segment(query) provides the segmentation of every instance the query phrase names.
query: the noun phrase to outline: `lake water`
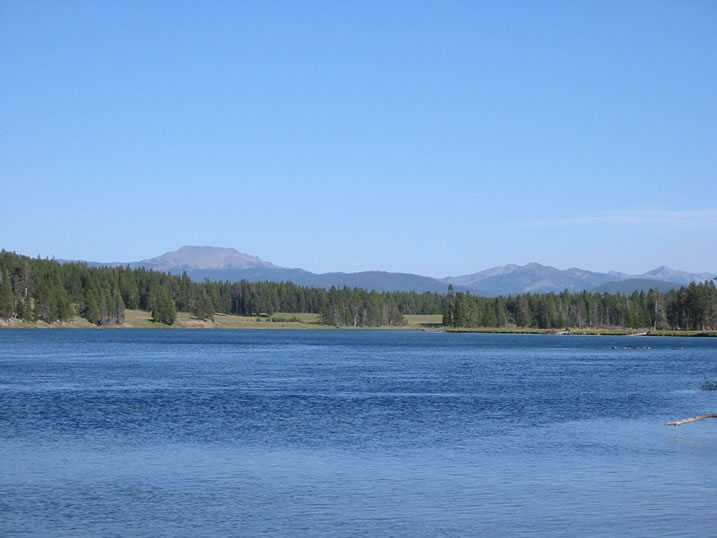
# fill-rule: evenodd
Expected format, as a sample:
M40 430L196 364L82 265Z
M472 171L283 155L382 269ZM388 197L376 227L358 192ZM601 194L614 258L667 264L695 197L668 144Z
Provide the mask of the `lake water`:
M672 428L663 422L717 411L717 393L696 390L704 376L717 378L717 339L459 334L377 331L0 330L0 534L44 536L92 535L221 536L231 535L384 536L713 536L717 535L717 419Z

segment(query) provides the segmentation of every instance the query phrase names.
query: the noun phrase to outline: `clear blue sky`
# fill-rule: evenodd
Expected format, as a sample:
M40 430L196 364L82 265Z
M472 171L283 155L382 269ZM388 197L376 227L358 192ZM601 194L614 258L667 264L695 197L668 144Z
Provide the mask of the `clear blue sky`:
M319 272L379 269L441 276L471 273L497 264L538 262L562 268L642 272L663 264L690 271L717 271L717 1L490 2L177 2L0 1L0 120L1 248L33 256L127 262L155 256L185 244L232 247L272 262Z

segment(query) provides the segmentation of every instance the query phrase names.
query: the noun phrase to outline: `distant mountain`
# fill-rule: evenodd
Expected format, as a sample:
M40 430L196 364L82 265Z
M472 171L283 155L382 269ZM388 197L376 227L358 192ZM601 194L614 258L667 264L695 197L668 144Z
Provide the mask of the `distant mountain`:
M328 288L332 286L340 287L347 286L379 291L408 291L425 292L446 293L447 285L436 279L415 274L405 273L396 273L380 271L365 271L367 272L347 273L335 272L331 273L317 274L306 280L306 285Z
M298 268L284 268L230 248L225 248L202 246L184 246L177 250L166 253L160 256L136 262L105 264L89 263L93 265L127 265L133 268L141 267L180 275L185 272L195 281L201 281L207 278L211 280L237 282L242 280L257 281L293 282L298 285L324 288L349 286L379 291L409 291L445 293L448 285L436 279L415 274L374 271L351 273L337 272L318 274ZM467 289L462 286L458 289Z
M596 287L612 280L608 274L592 272L575 268L560 270L556 268L535 263L523 266L509 265L502 267L497 267L477 273L456 277L449 277L442 280L447 283L467 285L483 295L489 296L508 295L516 295L522 293L535 293L558 292L566 289L570 291L580 291Z
M154 258L128 263L87 263L93 266L105 266L128 265L133 268L141 267L176 274L186 272L194 281L209 280L235 282L243 280L260 281L293 282L298 285L327 288L348 286L380 291L408 291L445 293L450 283L459 291L469 291L475 295L490 296L553 292L590 290L629 293L659 286L663 291L695 281L711 280L715 275L708 273L688 273L663 266L641 275L634 275L613 271L602 273L573 268L562 270L536 263L521 266L513 264L493 267L476 273L439 279L408 273L397 273L381 271L369 271L353 273L336 272L317 274L298 268L282 267L234 249L205 246L185 246Z
M512 264L502 266L498 266L475 273L456 277L447 277L440 280L443 282L452 284L455 286L465 286L469 288L478 289L480 282L491 277L507 275L520 268L520 266Z
M716 275L711 273L690 273L669 268L670 267L662 266L645 273L645 276L664 281L674 282L683 285L688 285L692 282L701 282L714 279Z
M613 271L606 273L593 272L575 268L563 270L535 263L531 263L524 266L510 265L495 267L477 273L441 279L444 283L465 286L473 290L478 294L487 296L508 295L516 295L522 293L560 292L566 289L572 292L586 290L607 291L617 293L630 293L658 286L663 290L671 289L694 281L698 282L712 279L715 275L708 273L690 273L671 269L663 266L642 275L634 275Z
M624 280L614 281L603 284L589 291L602 293L606 292L611 293L631 294L635 291L647 291L657 288L664 292L673 289L681 288L682 284L655 279L641 278L629 278Z
M183 246L178 250L166 253L157 257L128 264L132 266L143 267L155 270L180 274L184 271L204 270L225 271L229 270L262 269L275 269L279 266L263 261L259 258L238 251L232 248L223 248L207 246Z
M413 274L376 271L349 273L336 272L319 274L309 272L302 269L295 269L276 267L270 268L236 269L229 270L197 269L187 270L187 274L195 281L200 281L206 278L211 280L236 282L241 280L256 281L292 282L298 285L323 288L327 289L333 286L340 288L347 286L379 291L407 291L445 293L448 285L432 278ZM458 288L465 291L464 287Z

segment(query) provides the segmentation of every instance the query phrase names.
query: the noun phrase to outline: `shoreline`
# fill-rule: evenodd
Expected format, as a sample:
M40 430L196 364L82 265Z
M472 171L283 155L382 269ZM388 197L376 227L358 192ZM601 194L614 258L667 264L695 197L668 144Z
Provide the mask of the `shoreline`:
M601 328L589 329L569 328L564 330L510 327L447 328L440 325L440 315L406 315L407 324L402 326L356 327L349 326L339 327L319 324L317 314L296 314L278 313L271 316L241 316L222 314L215 314L213 321L201 320L193 317L188 313L179 313L177 320L172 326L153 322L146 311L128 311L125 320L121 325L97 326L77 316L68 321L49 323L43 321L29 322L16 319L0 319L0 330L55 329L112 329L116 330L137 329L186 329L215 330L238 329L273 330L277 329L304 330L369 330L390 331L401 330L442 333L505 334L539 334L549 336L622 336L717 337L717 331L686 331L635 329Z
M666 330L651 330L647 331L643 330L617 329L571 329L567 331L558 331L550 329L514 328L516 329L494 328L449 328L447 329L441 329L441 332L458 333L477 333L500 334L540 334L548 336L618 336L643 337L717 337L717 331L688 331Z

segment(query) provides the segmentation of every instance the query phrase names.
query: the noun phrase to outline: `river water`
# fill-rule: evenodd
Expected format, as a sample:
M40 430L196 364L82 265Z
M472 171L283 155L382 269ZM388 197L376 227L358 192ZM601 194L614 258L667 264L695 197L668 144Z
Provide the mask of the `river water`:
M713 536L717 535L717 419L672 428L664 422L717 411L717 393L696 390L704 376L717 378L717 339L460 334L383 331L0 330L0 534L4 536L148 535L163 536L347 536Z

